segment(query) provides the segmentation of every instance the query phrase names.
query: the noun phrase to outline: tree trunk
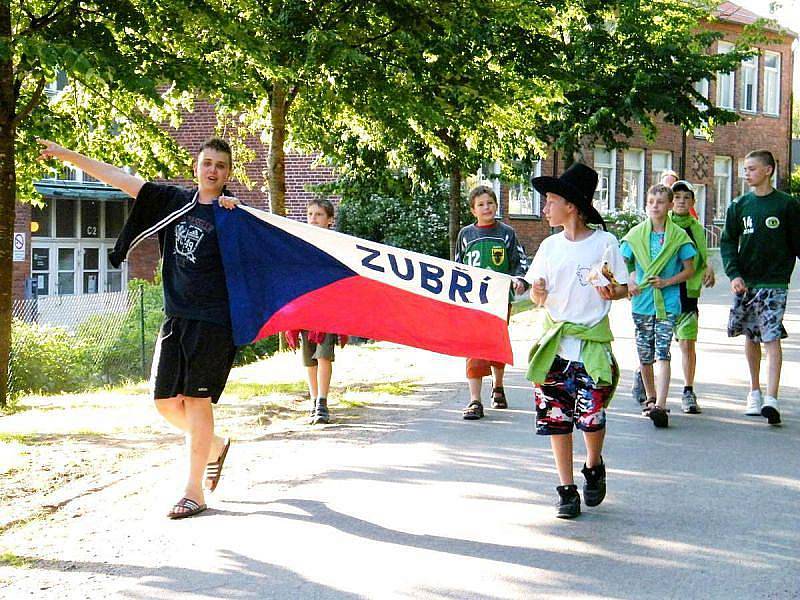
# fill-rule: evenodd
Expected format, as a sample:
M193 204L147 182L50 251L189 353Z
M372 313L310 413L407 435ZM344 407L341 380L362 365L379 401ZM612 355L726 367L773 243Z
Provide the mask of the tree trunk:
M275 81L272 88L270 111L271 133L269 156L269 177L270 207L272 213L281 216L286 216L285 198L286 194L285 163L284 147L286 135L287 97L287 91L286 84L281 81Z
M448 227L450 254L451 261L455 258L457 237L460 229L461 219L460 209L461 207L461 189L462 175L460 167L456 166L451 168L450 177L449 202L449 222Z
M15 113L14 70L11 56L1 56L0 61L0 406L7 406L9 399L8 377L11 343L13 244L16 192L14 142L15 138ZM0 40L7 49L11 47L11 19L9 3L0 3Z

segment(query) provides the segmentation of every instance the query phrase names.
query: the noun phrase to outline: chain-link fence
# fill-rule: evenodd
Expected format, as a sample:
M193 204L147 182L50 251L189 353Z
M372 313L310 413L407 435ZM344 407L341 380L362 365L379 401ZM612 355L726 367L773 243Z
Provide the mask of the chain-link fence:
M13 307L12 343L9 379L12 395L33 392L76 391L127 380L139 380L147 377L157 328L161 318L161 294L157 286L140 285L123 292L66 296L47 296L15 301Z

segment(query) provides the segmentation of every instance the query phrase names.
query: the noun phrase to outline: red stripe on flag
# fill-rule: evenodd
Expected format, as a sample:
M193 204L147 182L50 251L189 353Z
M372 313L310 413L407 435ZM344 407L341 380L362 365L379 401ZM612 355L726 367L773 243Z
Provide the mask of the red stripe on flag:
M275 313L261 328L257 339L282 331L297 329L330 332L393 342L450 355L482 359L513 364L513 355L506 321L481 310L475 310L435 300L389 285L359 276L343 279L301 296Z

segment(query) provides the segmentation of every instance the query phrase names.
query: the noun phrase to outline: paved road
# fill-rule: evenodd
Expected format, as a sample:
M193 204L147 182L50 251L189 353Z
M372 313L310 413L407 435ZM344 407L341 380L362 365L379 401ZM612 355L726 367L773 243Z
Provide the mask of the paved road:
M533 436L530 391L520 367L509 372L510 410L492 411L480 422L462 422L459 412L466 399L465 386L456 382L461 368L442 367L442 383L425 388L434 403L365 443L347 443L345 436L306 443L268 439L238 447L227 477L207 514L185 522L172 522L145 510L173 499L158 483L170 474L156 467L148 477L129 479L80 501L42 526L37 542L20 543L19 554L41 558L0 591L8 597L229 598L416 598L445 599L551 598L565 594L572 598L800 598L800 443L797 394L800 383L800 294L793 292L786 324L791 336L786 344L782 428L769 427L763 419L742 416L747 372L739 341L724 338L728 284L723 280L702 306L698 390L703 416L683 416L678 408L679 377L673 377L671 428L659 431L639 415L627 392L635 359L628 303L619 303L612 314L618 358L625 369L622 390L612 405L605 457L609 469L608 500L571 522L553 518L555 476L547 440ZM514 347L521 367L528 343L517 339ZM430 356L429 362L452 365L452 360Z

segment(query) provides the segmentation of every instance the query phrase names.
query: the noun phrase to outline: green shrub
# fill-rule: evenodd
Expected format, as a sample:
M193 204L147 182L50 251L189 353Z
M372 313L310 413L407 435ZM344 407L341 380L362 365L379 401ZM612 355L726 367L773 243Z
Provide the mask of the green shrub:
M68 391L76 391L95 386L99 383L99 378L92 372L90 356L91 348L65 329L14 320L12 326L11 375L12 394L16 396L26 393L54 393Z
M234 362L234 366L239 366L251 363L274 354L278 349L279 343L277 335L267 337L252 344L240 347L237 352Z
M608 228L608 231L612 233L620 240L636 225L643 221L644 215L637 212L621 211L615 213L604 215L604 219Z

